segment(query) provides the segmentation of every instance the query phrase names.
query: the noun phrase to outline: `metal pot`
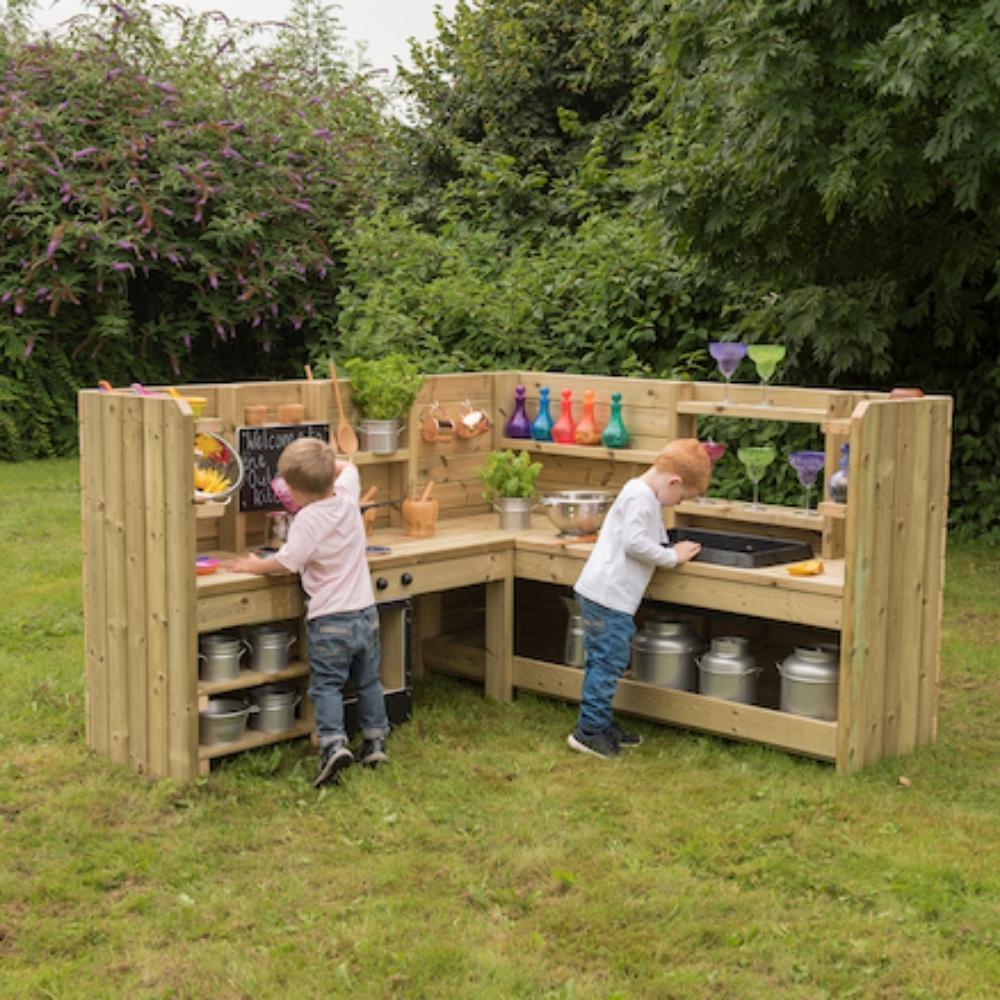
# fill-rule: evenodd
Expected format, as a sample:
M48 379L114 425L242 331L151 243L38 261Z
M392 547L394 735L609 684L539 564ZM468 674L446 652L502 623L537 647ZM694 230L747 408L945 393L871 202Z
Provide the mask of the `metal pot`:
M494 509L500 514L499 527L503 530L516 530L531 529L531 516L535 506L534 498L510 497L497 497L493 502Z
M258 708L249 704L246 700L237 698L215 698L209 700L207 708L199 712L199 742L203 745L234 742L243 736L249 715L257 712Z
M682 622L650 620L634 637L632 643L631 670L636 680L680 690L691 691L696 690L696 654L704 647Z
M201 637L199 641L201 649L198 655L200 678L207 681L223 681L237 678L240 673L242 656L248 651L248 647L241 639L222 633L211 633Z
M837 712L839 673L839 651L834 647L826 645L796 647L791 655L776 665L781 678L780 706L782 711L828 721L836 720Z
M283 629L261 629L252 631L253 638L248 644L251 651L251 669L265 673L275 673L287 669L289 662L289 650L298 639Z
M565 535L587 535L597 533L602 525L605 517L614 501L615 493L608 491L581 491L572 490L557 492L544 496L541 501L546 513L554 525Z
M748 649L748 640L742 637L719 637L712 640L708 651L696 660L699 670L699 690L702 694L726 700L748 704L754 703L756 696L756 679L760 671Z
M292 728L295 723L295 709L301 701L301 694L294 688L277 685L268 685L253 690L250 694L251 701L258 708L258 712L250 717L249 724L251 729L266 732L281 732Z
M358 428L361 449L376 455L387 455L395 453L398 447L399 435L403 428L398 419L386 420L362 419Z
M566 605L569 612L564 642L563 661L565 665L581 668L585 666L584 635L584 619L577 601L571 598L563 597L562 599Z

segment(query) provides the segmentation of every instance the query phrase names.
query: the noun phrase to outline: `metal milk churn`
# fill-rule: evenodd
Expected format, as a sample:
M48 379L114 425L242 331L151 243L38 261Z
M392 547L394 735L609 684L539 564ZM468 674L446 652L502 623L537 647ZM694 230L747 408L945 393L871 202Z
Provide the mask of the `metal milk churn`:
M562 597L569 613L564 642L563 661L565 665L583 668L585 663L584 642L584 619L577 601L571 598Z
M741 637L730 636L713 638L709 650L697 661L699 669L699 691L703 694L727 700L749 704L754 704L756 696L756 678L760 671L749 649L748 639Z
M839 650L831 646L801 646L777 665L781 680L780 706L782 711L833 722L837 716L839 669Z
M651 620L632 639L631 669L636 680L680 690L691 691L696 690L696 656L703 646L683 622Z

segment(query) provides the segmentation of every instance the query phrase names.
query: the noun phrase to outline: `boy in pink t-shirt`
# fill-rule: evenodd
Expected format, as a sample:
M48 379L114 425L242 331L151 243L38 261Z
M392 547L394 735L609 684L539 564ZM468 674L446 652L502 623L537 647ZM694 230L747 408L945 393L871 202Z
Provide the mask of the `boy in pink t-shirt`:
M315 706L321 761L314 787L337 782L341 771L356 761L348 745L344 719L342 688L349 679L358 697L358 712L363 741L357 759L363 765L374 766L388 759L383 745L389 729L379 671L380 657L379 620L367 566L365 533L359 504L361 480L354 464L337 461L334 450L320 439L301 437L284 448L277 467L300 510L296 513L283 546L274 556L262 559L252 555L230 562L228 570L260 574L298 572L307 597L308 653L311 675L310 694Z

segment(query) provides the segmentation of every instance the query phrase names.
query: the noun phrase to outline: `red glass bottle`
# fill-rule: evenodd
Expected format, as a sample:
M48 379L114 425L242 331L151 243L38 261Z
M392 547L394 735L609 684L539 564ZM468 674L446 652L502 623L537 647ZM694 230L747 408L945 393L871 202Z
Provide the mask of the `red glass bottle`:
M572 390L564 389L562 393L560 414L552 429L552 438L553 442L565 444L575 444L575 426L572 415Z

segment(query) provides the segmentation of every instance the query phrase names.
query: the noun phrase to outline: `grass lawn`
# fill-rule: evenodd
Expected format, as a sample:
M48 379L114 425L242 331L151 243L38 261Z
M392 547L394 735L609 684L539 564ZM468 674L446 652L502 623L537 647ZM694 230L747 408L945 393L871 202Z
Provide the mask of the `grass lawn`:
M486 702L477 687L437 677L418 686L414 721L393 734L391 767L347 776L343 787L316 793L309 785L316 761L303 741L229 759L208 779L186 786L149 782L86 752L83 736L83 672L78 485L74 460L0 466L0 523L6 579L0 617L0 998L155 997L657 998L998 997L1000 991L1000 553L968 545L949 549L939 744L845 779L825 765L766 749L638 722L646 745L626 758L606 763L570 753L564 742L576 709L522 694L510 706Z

